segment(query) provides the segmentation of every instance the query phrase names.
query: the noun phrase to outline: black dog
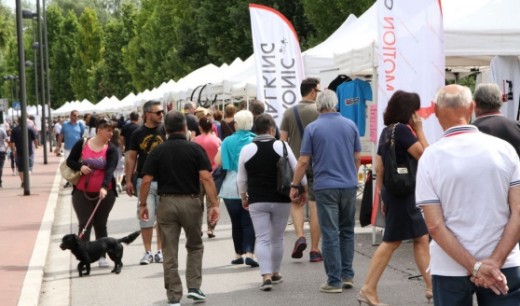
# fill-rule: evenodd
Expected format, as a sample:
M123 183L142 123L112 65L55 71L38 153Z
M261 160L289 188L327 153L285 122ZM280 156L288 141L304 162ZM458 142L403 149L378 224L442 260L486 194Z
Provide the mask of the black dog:
M120 273L123 265L122 261L123 251L123 245L120 243L130 244L140 235L140 231L137 231L121 239L117 239L109 237L102 238L95 241L88 242L84 242L75 234L68 234L63 237L60 247L63 250L69 249L80 262L77 267L80 277L84 275L90 275L90 264L98 260L107 254L115 264L114 269L110 272L118 274ZM82 270L86 270L85 274Z

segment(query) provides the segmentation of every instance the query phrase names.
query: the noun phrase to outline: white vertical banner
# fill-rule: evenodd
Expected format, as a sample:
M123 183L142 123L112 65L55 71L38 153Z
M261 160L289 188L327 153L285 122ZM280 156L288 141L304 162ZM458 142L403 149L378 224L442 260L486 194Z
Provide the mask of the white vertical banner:
M428 141L432 143L439 139L442 134L442 130L434 113L434 100L436 91L445 83L445 75L444 33L443 28L441 0L416 0L412 1L378 0L378 121L378 138L384 126L382 118L389 99L395 91L402 90L419 94L421 101L421 107L419 114L423 119L423 128Z
M249 4L254 52L257 85L257 99L264 102L266 106L266 112L272 115L278 126L280 125L284 111L301 100L300 85L304 77L303 62L297 34L289 20L279 12L269 7L255 4Z

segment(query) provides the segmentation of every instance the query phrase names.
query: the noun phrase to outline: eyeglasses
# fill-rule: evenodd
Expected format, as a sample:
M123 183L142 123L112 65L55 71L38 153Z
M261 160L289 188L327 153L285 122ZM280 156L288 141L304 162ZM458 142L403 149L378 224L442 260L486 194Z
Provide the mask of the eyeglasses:
M152 113L158 116L163 115L164 114L163 110L158 110L160 111L153 112L149 112L147 113Z
M313 89L317 92L321 92L321 90L316 88Z

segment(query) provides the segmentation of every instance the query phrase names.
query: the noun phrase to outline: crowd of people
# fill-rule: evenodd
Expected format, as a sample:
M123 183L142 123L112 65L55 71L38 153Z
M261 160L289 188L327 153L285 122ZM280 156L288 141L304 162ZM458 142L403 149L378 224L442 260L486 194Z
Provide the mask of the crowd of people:
M173 110L166 113L160 101L149 101L144 104L142 116L133 111L127 119L106 119L89 113L80 121L78 111L72 111L68 120L54 122L53 132L57 142L55 153L64 156L69 167L82 173L78 183L72 187L72 202L84 240L89 240L92 227L97 239L107 236L107 222L118 193L124 191L130 196L137 196L136 211L145 250L139 264L162 263L169 305L179 305L183 294L177 258L181 230L185 232L187 249L186 278L189 298L199 301L207 299L202 290L203 227L209 239L216 237L215 229L220 217L219 203L222 199L230 218L233 246L229 246L230 264L259 268L260 290L269 291L283 279L282 272L285 232L291 216L296 237L290 257L300 259L308 247L303 227L305 206L308 206L310 221L309 262L323 262L326 282L317 289L324 293L337 293L353 288L356 274L353 266L356 199L361 152L360 136L356 123L337 112L338 98L333 90L321 88L319 79L307 78L300 85L302 100L285 111L279 129L261 101L251 100L248 110L228 103L222 111L205 109L187 101L182 112ZM386 224L381 245L376 249L357 297L359 304L383 305L377 292L379 282L395 250L406 240L412 241L415 260L424 282L424 296L428 302L433 299L435 305L470 305L475 293L480 305L517 305L520 298L520 165L520 124L501 115L501 90L494 84L479 84L472 95L468 87L457 85L442 86L435 99L435 113L444 132L443 137L431 145L427 142L418 112L421 104L419 94L398 90L390 99L384 113L384 128L380 136L375 159L376 186ZM13 171L23 175L21 129L19 125L0 127L0 188L4 160L11 158ZM397 164L408 164L416 188L405 194L396 193L385 185L386 172L391 170L385 157L393 151ZM277 189L278 161L286 155L294 173L289 194ZM39 146L38 130L29 123L29 156ZM211 174L218 167L225 171L225 179L218 191ZM99 260L100 268L109 266L106 258ZM156 228L156 252L151 248ZM95 210L92 224L85 223Z

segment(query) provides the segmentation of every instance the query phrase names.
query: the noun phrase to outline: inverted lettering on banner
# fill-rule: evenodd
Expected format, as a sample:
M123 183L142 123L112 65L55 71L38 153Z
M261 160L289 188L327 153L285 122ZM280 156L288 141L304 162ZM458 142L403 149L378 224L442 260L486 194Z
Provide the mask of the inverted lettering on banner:
M441 3L437 0L424 0L406 1L378 0L378 87L377 132L379 136L383 128L383 114L390 98L398 89L419 94L421 101L421 107L419 114L423 120L423 128L428 141L433 144L442 134L442 130L434 113L432 102L438 89L443 86L445 77L444 72L445 65L444 44Z
M278 125L281 123L283 112L289 107L298 102L301 98L299 89L303 76L303 65L299 43L296 33L291 23L279 12L271 8L262 5L250 4L251 23L252 31L257 83L257 99L264 102L266 106L266 112L272 115Z

